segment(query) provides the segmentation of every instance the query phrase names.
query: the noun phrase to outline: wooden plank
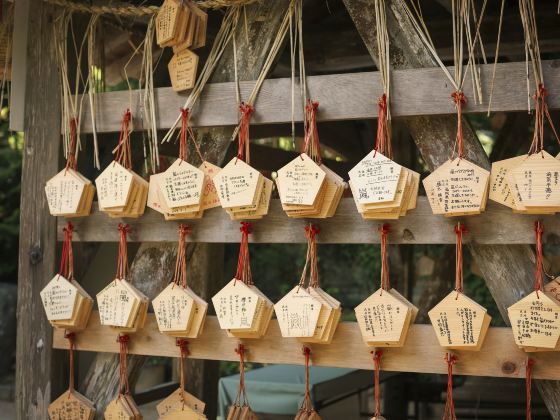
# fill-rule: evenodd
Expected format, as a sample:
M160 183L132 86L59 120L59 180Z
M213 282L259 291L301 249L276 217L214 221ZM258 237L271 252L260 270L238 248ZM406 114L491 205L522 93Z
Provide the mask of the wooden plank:
M52 350L52 340L51 327L45 316L39 293L55 272L56 244L56 222L49 213L44 190L45 183L58 169L60 138L60 106L59 83L52 32L52 23L56 16L56 10L42 1L21 0L15 3L15 28L22 26L27 29L27 45L19 45L26 57L26 68L18 68L13 71L24 75L25 81L23 126L25 130L22 173L18 285L17 328L21 333L17 335L16 382L16 419L46 419L48 405L52 400L51 395L58 395L62 392L65 372L63 365L67 359L66 355Z
M490 328L484 344L479 352L456 351L459 361L454 370L455 374L466 375L523 378L527 355L515 345L510 328ZM403 348L385 349L382 368L388 371L431 373L445 374L448 370L443 358L445 351L439 345L431 325L413 325L410 329L406 344ZM331 345L311 345L313 365L367 369L373 369L370 349L363 343L357 323L344 321L338 327ZM277 321L273 320L265 337L254 340L243 340L248 350L247 361L260 363L303 364L304 360L301 350L303 344L296 339L282 338ZM189 340L190 358L235 361L239 358L234 350L239 342L237 338L229 338L220 328L216 317L208 316L202 335L197 339ZM149 315L145 328L131 337L129 350L131 354L177 357L176 339L159 333L153 313ZM118 353L119 349L115 331L99 324L99 315L94 311L87 329L77 335L77 350ZM535 359L534 378L560 379L560 352L533 353L531 357ZM54 348L66 348L67 344L62 331L54 330Z
M318 121L328 121L373 118L377 117L377 99L383 92L378 72L355 73L315 76L308 77L308 85L312 98L320 103ZM455 113L454 104L450 97L451 87L440 68L423 68L411 70L397 70L392 73L391 98L391 112L393 117L447 114ZM196 127L237 125L238 115L234 83L217 83L207 85L190 122ZM497 68L492 107L493 111L527 111L527 103L525 62L500 63ZM265 80L255 106L252 124L286 123L291 121L291 80L287 78ZM117 132L120 128L122 109L129 101L129 91L98 93L97 128L99 132ZM161 129L168 129L178 116L178 109L186 101L186 94L177 94L170 88L157 88L155 92L158 113L157 126ZM550 109L560 108L560 74L556 69L556 61L543 61L543 71L549 93L548 101ZM492 69L492 65L481 66L483 91L489 94ZM82 132L91 132L89 104L85 100ZM463 111L467 113L487 111L487 104L475 104L471 100ZM139 91L132 91L132 115L140 115ZM242 97L247 98L254 85L253 81L241 82ZM465 83L465 95L472 100L472 83ZM302 122L301 108L297 106L295 119ZM141 121L137 120L136 128L141 129ZM295 103L301 103L298 96ZM300 90L296 87L296 97Z
M465 238L466 243L471 242L479 244L534 244L534 224L535 216L515 214L508 208L494 203L488 203L487 210L480 215L461 219L470 231ZM433 215L426 197L419 197L417 208L398 220L390 220L391 230L389 242L395 244L455 244L455 236L453 228L458 219ZM335 216L326 220L317 219L312 221L320 226L321 232L317 240L321 243L380 243L376 227L383 221L364 220L357 211L352 198L343 198ZM306 241L303 231L306 221L302 219L291 219L286 216L278 199L273 199L271 203L269 213L263 220L253 222L254 228L250 240L255 243L302 243ZM212 242L236 243L240 241L239 224L230 220L229 216L220 208L206 211L202 219L185 221L192 227L192 234L186 239L195 242ZM177 222L166 222L159 213L147 209L145 214L138 220L126 219L133 229L129 237L132 242L177 242ZM118 241L117 220L109 218L106 214L98 211L94 202L95 209L89 217L72 221L75 225L74 241L82 241L112 242ZM545 229L545 242L557 243L558 237L554 232L560 232L560 220L554 216L541 216ZM65 220L59 219L59 240L62 240L62 226Z

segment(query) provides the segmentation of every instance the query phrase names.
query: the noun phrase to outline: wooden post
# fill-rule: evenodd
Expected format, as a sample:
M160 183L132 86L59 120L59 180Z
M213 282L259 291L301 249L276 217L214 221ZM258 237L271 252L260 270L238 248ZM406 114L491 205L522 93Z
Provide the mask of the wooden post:
M504 320L508 324L507 308L531 290L534 283L534 253L529 246L518 245L502 246L476 244L476 237L468 248L484 276L487 284ZM393 68L399 69L437 66L417 35L403 9L404 0L392 0L387 2L387 15L391 49L391 63ZM424 116L420 117L407 117L405 121L425 162L432 170L447 160L454 145L456 130L456 118L443 116ZM376 48L375 17L372 0L343 0L345 5L373 59L377 57ZM465 152L466 158L485 168L490 168L490 162L473 130L465 121L463 125L464 129ZM554 420L560 420L560 384L556 381L537 381L537 386Z
M15 33L14 45L20 49L14 60L13 74L26 75L18 78L20 88L16 94L24 96L24 112L23 119L25 135L21 192L21 203L17 318L18 322L16 376L16 417L21 420L47 418L47 408L52 396L61 391L64 353L52 350L52 329L44 314L39 293L55 273L56 243L56 219L50 216L44 192L45 181L55 174L58 168L60 140L60 100L52 32L52 23L55 11L43 1L20 0L15 3Z

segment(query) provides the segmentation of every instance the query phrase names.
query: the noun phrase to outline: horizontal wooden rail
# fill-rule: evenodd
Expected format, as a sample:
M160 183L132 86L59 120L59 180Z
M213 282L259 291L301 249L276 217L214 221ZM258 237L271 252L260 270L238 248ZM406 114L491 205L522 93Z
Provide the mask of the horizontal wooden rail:
M516 346L510 328L490 328L482 348L479 352L454 351L459 360L453 373L465 375L523 378L525 373L526 354ZM447 366L444 361L445 350L441 348L430 325L413 325L404 348L385 349L382 366L383 370L442 374L447 373ZM357 323L343 322L338 327L332 343L328 345L310 345L312 352L312 363L316 365L366 369L373 369L370 349L363 343ZM277 321L273 319L266 336L261 339L242 340L247 347L247 361L260 363L303 364L302 343L295 339L282 338ZM201 337L189 340L190 358L235 361L239 358L234 350L239 340L228 337L220 328L216 317L209 315ZM159 333L154 315L150 314L144 329L131 336L130 353L143 355L179 357L174 338ZM116 341L117 332L108 327L100 326L98 312L93 312L87 329L76 335L76 349L97 352L119 352L119 345ZM541 379L560 379L560 352L545 352L530 354L536 361L533 377ZM54 348L66 349L68 345L62 330L54 330Z
M464 240L484 244L534 244L534 222L537 216L514 214L509 208L493 203L488 203L486 212L476 216L461 218L448 218L433 214L425 197L419 197L417 208L398 220L390 220L391 230L388 242L396 244L455 244L453 226L458 220L462 220L470 231ZM312 220L322 228L317 241L323 243L379 243L379 236L376 230L381 221L364 220L357 211L352 198L343 198L335 216L324 220L318 219ZM249 238L253 243L302 243L306 241L303 231L306 220L288 218L282 210L279 200L275 199L271 201L269 213L265 218L253 223L253 233ZM192 228L192 233L187 239L194 242L223 243L235 243L240 242L239 223L230 220L229 216L220 207L205 212L203 219L186 221ZM162 216L148 208L140 219L125 219L131 224L132 230L129 239L134 242L176 242L178 237L177 228L178 222L166 222ZM89 217L72 221L75 225L74 240L92 242L111 242L118 241L117 220L110 218L96 208ZM553 216L541 216L545 229L545 242L558 243L560 231L560 218ZM65 219L59 219L59 240L63 239L62 229Z
M309 96L320 103L318 121L329 121L374 118L377 114L377 100L383 90L378 72L354 73L314 76L308 77ZM392 71L391 96L391 114L395 117L426 115L451 114L456 111L450 96L452 89L440 68L426 68L423 69ZM194 127L237 125L238 115L234 83L218 83L207 85L194 112L191 122ZM492 111L527 111L526 67L524 62L500 63L497 68L492 103ZM286 123L291 121L291 80L287 78L266 80L255 105L255 111L251 123L256 124ZM99 93L97 107L97 132L119 132L123 111L130 106L135 119L135 128L141 130L140 91L133 91L132 96L126 91ZM179 109L185 102L186 94L179 95L170 88L157 88L155 92L157 107L157 128L168 129L179 115ZM548 102L550 108L560 108L560 74L557 70L558 60L543 61L543 72L549 93ZM493 65L483 65L481 69L482 88L486 99L484 104L474 104L471 83L465 83L465 93L469 101L463 112L487 112ZM82 120L82 132L92 132L89 102L85 100ZM254 85L253 81L241 82L241 98L248 98ZM295 119L302 122L301 108L297 106ZM296 96L301 91L297 87ZM298 97L295 104L301 103Z

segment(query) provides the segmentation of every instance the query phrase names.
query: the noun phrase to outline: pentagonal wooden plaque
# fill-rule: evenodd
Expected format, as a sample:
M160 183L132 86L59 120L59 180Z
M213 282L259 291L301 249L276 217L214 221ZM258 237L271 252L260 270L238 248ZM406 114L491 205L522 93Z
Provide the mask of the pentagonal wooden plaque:
M546 292L542 291L538 292L534 291L508 308L508 314L512 328L516 344L521 347L532 347L546 349L553 349L557 346L560 335L560 303Z
M75 390L71 391L68 390L49 405L48 410L49 418L52 420L92 420L95 414L95 409L92 402Z
M134 413L125 398L120 394L117 398L110 402L106 409L104 413L105 420L136 420L136 417Z
M184 331L189 329L194 313L194 299L187 293L183 287L174 283L170 283L152 302L159 330L162 332L169 331Z
M489 179L489 172L482 168L464 159L455 158L443 171L441 167L436 170L441 174L438 189L442 195L442 199L440 205L445 215L479 213L483 207Z
M221 329L236 329L251 328L255 314L259 298L258 294L255 291L240 280L234 278L212 298L212 300Z
M162 417L174 410L178 404L187 406L193 410L199 413L203 413L205 408L205 403L186 391L179 388L159 403L157 404L156 409L160 417Z
M313 205L316 199L326 175L324 171L306 154L304 153L294 159L282 168L278 170L278 181L283 187L279 191L281 200L283 204L296 205Z
M388 202L393 201L402 171L402 166L399 165L375 150L374 150L365 157L353 168L349 171L349 175L357 194L357 200L361 205Z
M161 201L159 195L160 195L159 188L159 178L162 178L163 173L158 174L154 174L150 176L149 183L149 187L147 199L147 206L152 209L162 214L166 214L162 207Z
M40 293L44 308L49 321L66 320L72 318L77 302L78 289L72 283L62 276L58 274L56 274Z
M492 167L490 177L489 198L494 201L511 208L514 208L514 195L507 180L507 175L509 171L519 165L526 159L527 155L523 155L495 162L492 163Z
M177 34L177 29L180 7L181 7L179 2L174 0L167 0L161 5L156 18L156 37L158 45L165 46L169 44Z
M75 171L71 169L64 169L46 182L45 190L50 213L53 215L73 214L78 213L79 206L81 202L85 187L89 182L82 177L77 175Z
M200 204L201 210L206 210L212 208L219 207L220 203L217 191L215 186L213 182L213 178L221 171L221 168L209 162L205 161L200 165L199 169L203 171L204 175L204 186L201 200Z
M356 317L364 342L369 343L378 343L377 346L396 346L403 342L403 335L407 333L410 322L411 316L409 307L402 302L387 291L379 288L377 291L355 308Z
M442 347L451 349L474 350L479 350L482 345L491 320L491 318L487 313L486 309L462 293L454 291L449 294L433 308L428 313L431 322L439 342Z
M132 173L122 166L119 162L113 161L105 169L95 180L100 208L124 207L127 203L129 195L132 185L133 177Z
M133 294L130 289L123 284L124 280L115 279L100 292L96 296L98 306L101 325L106 325L120 327L125 327L129 326L129 322L134 310L140 303L140 299Z
M181 91L193 88L195 84L199 58L197 54L187 49L176 53L175 53L169 62L168 69L173 90L176 91Z
M560 207L560 161L556 159L545 151L528 156L522 163L511 169L511 174L515 179L521 198L521 203L526 207Z
M185 161L181 159L178 159L165 171L163 176L158 178L163 197L166 201L167 206L171 208L199 205L202 193L204 180L204 172Z
M318 300L309 294L309 292L302 287L296 286L278 302L274 306L275 311L281 331L282 337L313 337L322 306Z
M253 206L256 202L255 196L260 175L258 171L253 168L240 159L233 158L213 179L222 208L227 208L247 206Z

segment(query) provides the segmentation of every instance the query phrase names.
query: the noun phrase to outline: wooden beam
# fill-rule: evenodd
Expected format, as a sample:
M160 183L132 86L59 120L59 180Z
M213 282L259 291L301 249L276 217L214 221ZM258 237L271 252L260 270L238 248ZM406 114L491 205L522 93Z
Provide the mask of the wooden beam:
M45 316L39 293L55 272L56 244L56 221L49 213L44 190L45 182L56 173L58 167L60 140L60 106L59 83L52 33L52 24L57 12L43 1L20 0L15 3L15 28L23 27L27 32L25 45L19 44L20 53L25 55L26 67L14 69L14 73L20 73L20 81L26 86L24 91L23 126L25 133L22 175L18 283L16 383L16 418L20 420L29 419L44 419L52 396L61 392L67 380L63 366L68 356L52 349L52 329Z
M459 375L466 375L520 378L524 377L527 354L516 346L510 328L496 327L490 328L480 351L453 351L460 358L453 372ZM405 347L385 349L382 368L388 371L432 373L442 374L447 373L447 366L443 359L445 351L439 344L431 326L418 324L411 326ZM367 369L374 369L369 348L363 343L357 322L341 322L330 345L312 345L312 365ZM301 352L302 342L295 339L281 337L277 320L272 320L267 334L260 340L243 340L248 350L246 361L260 363L303 364L304 360ZM230 338L220 329L216 316L208 316L201 337L189 341L190 358L233 361L239 360L234 350L239 342L238 338ZM145 328L132 335L129 349L131 354L178 357L175 338L160 334L154 315L149 313ZM86 330L77 335L76 350L118 353L119 349L114 330L99 324L99 315L94 311ZM560 352L541 352L530 355L536 360L533 377L550 379L560 377ZM54 330L54 348L66 348L67 344L62 331Z
M508 244L534 244L534 216L515 214L508 208L494 203L489 203L486 211L480 215L462 219L471 233L464 238L466 243L503 245ZM433 214L425 197L419 197L417 207L405 217L398 220L390 220L391 230L388 243L401 244L455 244L455 236L453 228L458 219ZM322 228L318 239L319 243L379 243L379 236L376 230L381 221L365 220L359 215L352 198L343 198L335 216L326 220L312 220ZM310 220L287 218L278 199L272 199L269 214L261 221L255 221L253 232L249 239L255 243L306 243L303 228ZM207 210L202 219L185 221L192 227L192 233L186 240L197 242L237 243L240 239L238 223L232 222L227 214L220 208ZM133 229L129 237L132 242L177 242L177 222L168 222L158 213L148 209L139 220L127 219ZM118 233L115 228L117 220L111 218L95 209L89 217L75 220L74 241L99 242L111 242L118 241ZM543 216L542 218L545 228L545 242L558 243L558 236L555 232L560 232L560 219L555 216ZM61 218L59 222L61 228L64 222ZM59 240L63 239L59 228Z
M383 93L378 72L339 74L307 77L310 96L321 103L318 116L318 121L330 121L375 118L377 114L377 98ZM450 96L451 88L439 67L410 70L397 70L392 73L391 112L394 117L452 114L456 111ZM230 82L207 84L191 120L194 127L206 127L236 125L238 121L238 112L236 103L235 84ZM525 62L497 64L492 111L527 111L527 105ZM287 78L265 80L256 104L252 124L286 123L291 121L291 80ZM97 128L99 132L117 132L120 128L122 108L130 102L130 93L125 91L98 93ZM155 92L157 107L157 126L161 129L168 129L176 119L179 107L185 103L186 94L179 95L170 88L157 88ZM547 88L550 94L548 101L550 108L560 108L560 73L556 71L556 61L543 61L543 71ZM489 93L492 70L492 65L481 66L483 91ZM82 132L91 132L89 103L85 100ZM470 101L463 112L487 112L487 103L480 105ZM132 115L139 115L139 91L132 91ZM247 98L254 85L253 81L241 82L242 97ZM471 83L465 83L465 95L472 99ZM296 107L295 120L302 121L301 107ZM141 129L141 121L137 120L135 128ZM300 90L296 87L296 96Z

